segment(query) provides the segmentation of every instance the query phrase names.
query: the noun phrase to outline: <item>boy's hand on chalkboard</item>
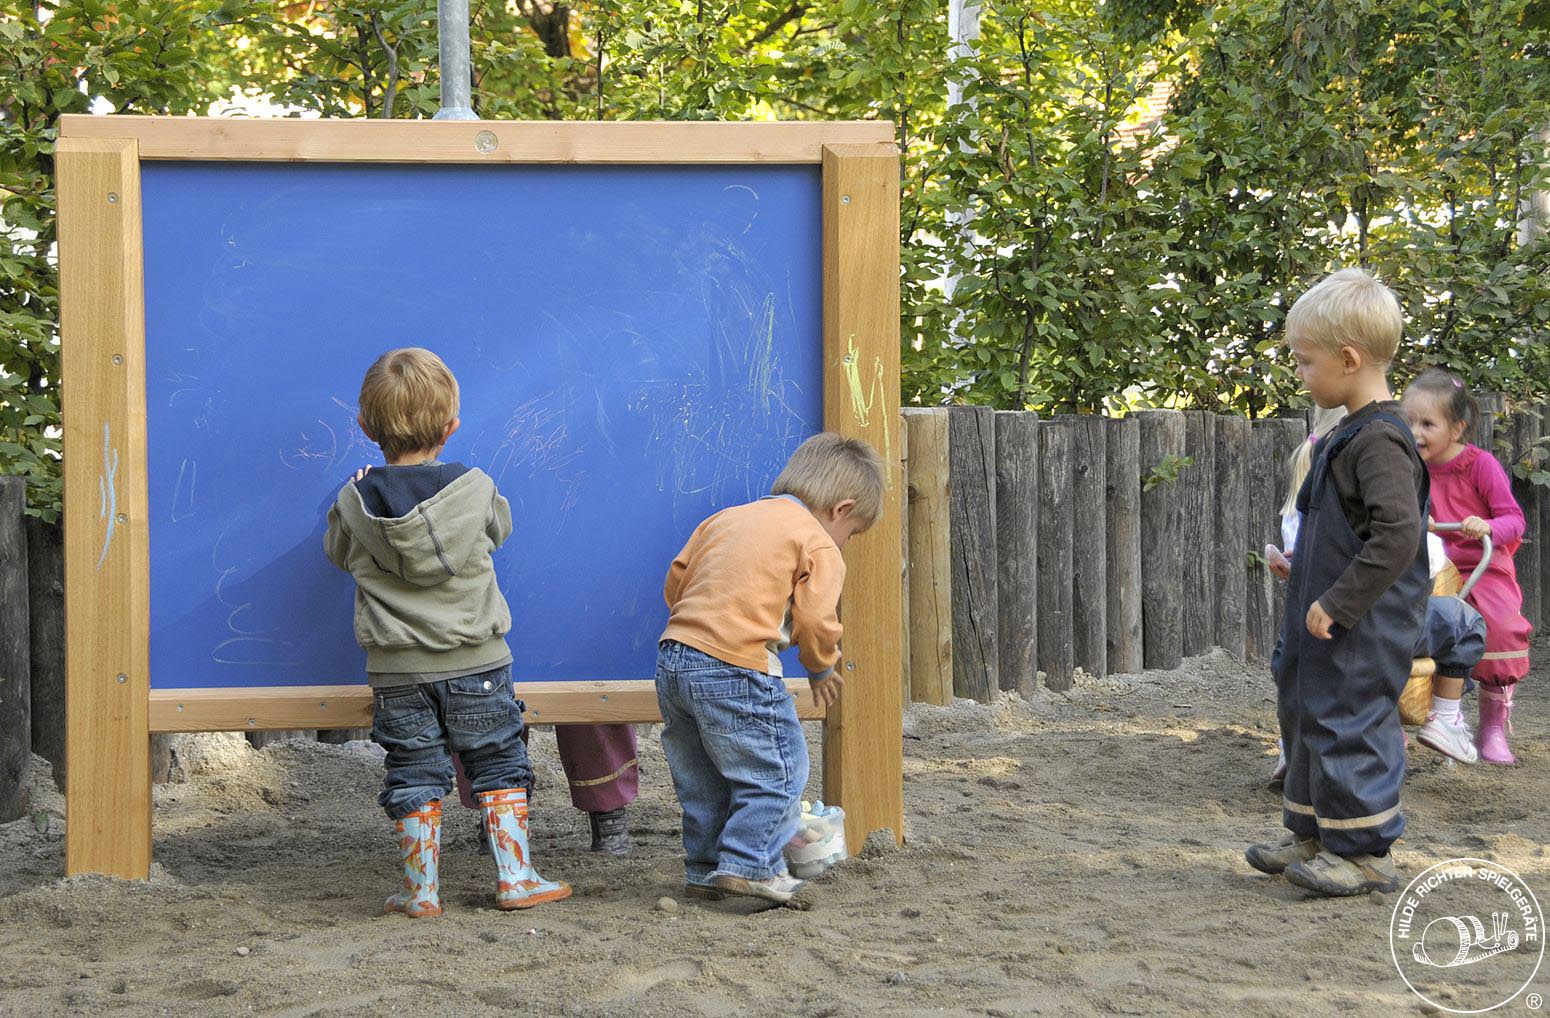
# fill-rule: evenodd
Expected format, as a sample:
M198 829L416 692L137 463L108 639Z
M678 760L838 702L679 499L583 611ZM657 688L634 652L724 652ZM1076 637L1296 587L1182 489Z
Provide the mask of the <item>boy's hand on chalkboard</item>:
M814 680L810 678L810 686L814 700L818 704L826 708L833 705L839 698L841 686L843 685L843 679L836 671L829 678L821 680Z
M1306 625L1310 634L1321 640L1331 639L1331 631L1334 621L1322 608L1319 602L1315 600L1310 607L1306 617Z
M371 467L369 465L357 471L352 478L352 483L360 481L370 471Z

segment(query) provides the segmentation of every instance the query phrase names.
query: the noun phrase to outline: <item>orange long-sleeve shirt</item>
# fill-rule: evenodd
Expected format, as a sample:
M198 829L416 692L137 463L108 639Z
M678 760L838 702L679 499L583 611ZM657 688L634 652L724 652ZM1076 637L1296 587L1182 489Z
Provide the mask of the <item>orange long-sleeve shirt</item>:
M700 524L669 568L664 591L671 618L661 639L681 642L727 663L778 676L782 675L779 652L794 643L811 678L825 678L837 664L842 630L836 611L846 572L841 552L805 504L788 497L773 497L721 511Z

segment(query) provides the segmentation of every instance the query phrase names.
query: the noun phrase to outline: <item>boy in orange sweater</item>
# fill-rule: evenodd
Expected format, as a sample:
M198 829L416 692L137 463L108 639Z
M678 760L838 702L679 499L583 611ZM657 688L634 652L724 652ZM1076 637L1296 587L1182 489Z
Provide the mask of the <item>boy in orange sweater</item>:
M851 536L868 528L880 516L884 484L883 461L867 443L824 432L802 443L774 483L771 496L717 513L701 524L671 565L664 588L671 617L660 644L655 687L664 721L663 745L682 810L687 894L717 898L723 892L786 902L804 883L788 874L782 851L797 829L809 763L804 734L782 676L779 652L795 643L817 701L827 706L837 700L843 679L835 672L842 629L836 612L846 570L840 551Z

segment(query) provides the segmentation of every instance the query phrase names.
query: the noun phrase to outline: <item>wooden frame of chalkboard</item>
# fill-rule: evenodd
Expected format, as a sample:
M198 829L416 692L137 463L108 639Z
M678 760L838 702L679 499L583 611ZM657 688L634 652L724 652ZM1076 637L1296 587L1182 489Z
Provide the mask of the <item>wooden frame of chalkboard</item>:
M140 165L144 160L589 165L822 164L823 426L871 442L889 462L883 520L846 549L844 696L825 717L801 679L790 683L802 717L824 719L824 797L845 807L851 844L885 828L902 843L902 594L899 402L899 264L898 153L889 123L578 123L268 120L64 116L57 149L65 494L68 773L66 870L145 879L151 863L149 738L155 732L352 727L369 723L371 700L365 685L151 690L149 670L149 564L144 297ZM534 723L643 722L660 720L651 681L519 683Z

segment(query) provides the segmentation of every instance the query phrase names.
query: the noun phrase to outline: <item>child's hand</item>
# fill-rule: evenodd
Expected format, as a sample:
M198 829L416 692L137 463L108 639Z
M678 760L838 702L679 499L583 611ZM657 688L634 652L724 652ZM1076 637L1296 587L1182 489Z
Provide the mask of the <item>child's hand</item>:
M819 680L809 679L811 691L815 702L827 708L837 702L843 682L843 677L837 672L833 672L828 679Z
M1275 576L1284 581L1289 579L1291 568L1290 557L1271 544L1267 544L1264 552L1269 570Z
M1490 535L1490 526L1486 521L1477 516L1469 516L1461 523L1461 532L1466 536L1476 540L1480 540Z
M360 481L370 471L371 467L369 465L357 471L352 478L352 483Z
M1323 610L1319 602L1315 600L1310 607L1306 617L1306 626L1309 633L1319 639L1324 640L1331 639L1331 629L1334 620Z

